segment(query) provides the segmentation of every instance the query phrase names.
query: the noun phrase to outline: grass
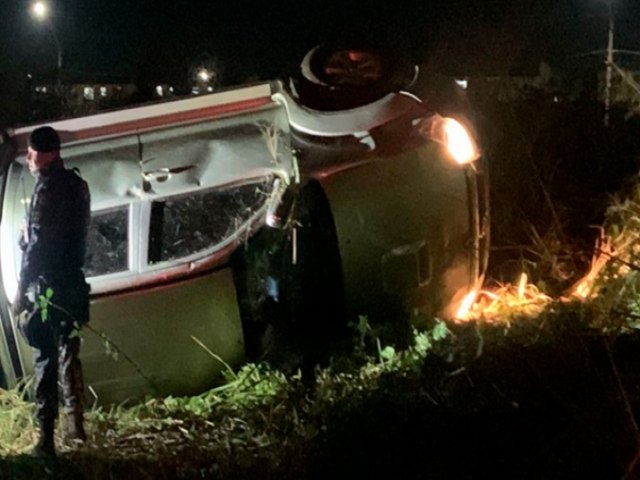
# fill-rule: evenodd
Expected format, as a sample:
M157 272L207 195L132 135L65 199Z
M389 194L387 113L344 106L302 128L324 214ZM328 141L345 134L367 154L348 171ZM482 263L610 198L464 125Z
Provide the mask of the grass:
M228 369L226 384L196 396L149 399L137 405L95 409L87 413L88 444L67 445L59 438L60 461L52 466L24 455L37 439L32 406L20 393L24 388L0 393L0 478L83 478L324 478L343 475L399 475L405 478L422 478L426 458L434 478L464 478L477 469L491 472L494 478L543 478L550 472L562 472L566 478L605 478L634 473L638 448L636 416L640 411L637 350L640 346L637 295L640 284L636 266L640 231L640 186L610 208L604 230L610 246L603 250L608 258L591 282L587 301L553 300L528 283L500 286L497 299L486 299L484 320L458 324L435 322L429 331L414 332L409 346L401 350L380 340L381 333L362 316L354 326L354 350L351 356L335 359L329 367L316 370L314 382L303 381L300 375L288 376L265 365L247 364L235 373Z
M5 456L21 453L32 446L37 439L34 416L34 404L25 400L24 396L21 392L26 390L25 385L21 385L20 387L12 390L6 390L0 389L0 455Z
M414 332L409 347L401 349L381 340L383 334L362 318L354 325L354 354L334 360L329 367L317 370L312 383L297 375L287 376L265 365L247 365L235 373L228 370L227 384L197 396L150 399L137 405L93 410L87 413L88 444L67 446L58 438L61 457L55 466L24 456L36 439L32 404L24 400L19 390L0 393L0 479L67 479L258 478L265 479L384 478L635 478L639 447L636 417L640 414L640 275L640 183L615 200L608 210L594 261L601 266L590 282L586 301L553 299L544 292L563 292L570 282L566 272L579 263L565 252L575 251L560 240L572 231L565 223L569 210L556 212L558 191L550 188L560 160L531 149L526 159L551 165L537 169L534 175L521 165L521 143L539 146L542 133L524 125L520 136L508 134L513 151L503 151L503 164L510 161L520 177L510 178L512 201L497 202L504 208L531 208L522 216L536 219L522 232L516 247L533 237L533 245L521 249L535 252L518 261L515 270L545 271L532 275L537 286L501 284L492 291L497 298L485 297L480 321L457 324L434 323L429 332ZM574 157L580 167L566 166L565 171L593 174L583 167L597 157L602 164L613 161L603 153L599 134ZM523 189L528 176L548 190L541 199L534 188ZM507 227L494 229L500 235L516 221L502 211L494 209ZM562 138L559 146L540 147L545 151L582 144ZM540 125L540 115L525 115L536 125ZM565 198L585 199L566 190ZM591 210L593 196L582 208ZM517 201L521 189L527 201Z

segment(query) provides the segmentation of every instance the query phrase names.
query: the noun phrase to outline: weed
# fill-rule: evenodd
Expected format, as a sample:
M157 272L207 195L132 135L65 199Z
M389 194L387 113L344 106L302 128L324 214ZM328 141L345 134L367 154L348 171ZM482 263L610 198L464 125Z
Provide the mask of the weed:
M26 393L30 388L31 381L29 380L20 384L16 389L9 390L0 389L0 455L10 455L23 452L33 445L37 437L37 431L34 418L35 406L32 402L27 401L25 397Z

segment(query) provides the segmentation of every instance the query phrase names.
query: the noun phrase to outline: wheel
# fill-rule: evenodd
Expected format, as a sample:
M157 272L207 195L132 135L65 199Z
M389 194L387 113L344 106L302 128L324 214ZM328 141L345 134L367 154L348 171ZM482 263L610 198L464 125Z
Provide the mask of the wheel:
M284 370L294 370L298 368L309 371L317 364L326 362L333 352L333 348L345 334L343 287L337 238L329 204L319 183L311 182L301 189L293 202L287 226L282 229L264 229L251 239L245 247L238 250L235 262L236 279L245 334L245 345L248 358L255 361L267 361Z
M317 46L306 54L300 65L300 77L296 83L298 96L302 104L310 108L327 111L351 109L371 103L394 91L401 89L409 83L413 77L413 67L409 64L375 49L366 47L323 47Z

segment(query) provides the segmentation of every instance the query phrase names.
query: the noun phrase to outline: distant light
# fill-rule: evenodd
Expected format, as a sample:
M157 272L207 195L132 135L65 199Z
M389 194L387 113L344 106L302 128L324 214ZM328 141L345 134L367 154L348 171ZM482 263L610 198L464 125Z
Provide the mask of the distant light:
M466 79L456 79L455 81L458 86L465 90L468 88L468 80Z
M207 89L208 92L213 92L213 88L212 86L208 86Z
M83 95L86 100L93 101L94 99L94 95L95 95L93 87L87 86L83 88Z
M169 88L169 91L170 93L174 93L174 89L171 85Z
M43 20L47 17L48 13L48 8L47 4L43 1L40 0L32 4L32 12L35 17L39 20Z
M165 94L164 93L162 85L157 85L155 88L156 94L161 97Z
M198 95L200 92L200 88L197 86L193 86L191 92L193 95Z
M102 97L106 97L108 93L107 88L106 86L101 86L100 89L100 96Z
M200 80L204 82L208 82L211 78L211 72L204 68L203 68L199 70L197 75Z
M27 76L28 79L32 79L32 77L33 79L32 74L28 73Z

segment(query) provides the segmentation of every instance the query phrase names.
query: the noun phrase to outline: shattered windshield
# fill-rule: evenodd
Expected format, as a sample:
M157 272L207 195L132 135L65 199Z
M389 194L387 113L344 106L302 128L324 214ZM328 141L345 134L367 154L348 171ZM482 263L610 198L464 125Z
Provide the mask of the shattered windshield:
M84 270L86 276L91 277L124 271L128 269L128 205L114 210L93 212L87 235L87 249Z
M247 222L264 204L271 190L272 179L265 179L261 182L197 192L152 202L148 257L149 264L173 260L185 257L208 249L230 237Z

